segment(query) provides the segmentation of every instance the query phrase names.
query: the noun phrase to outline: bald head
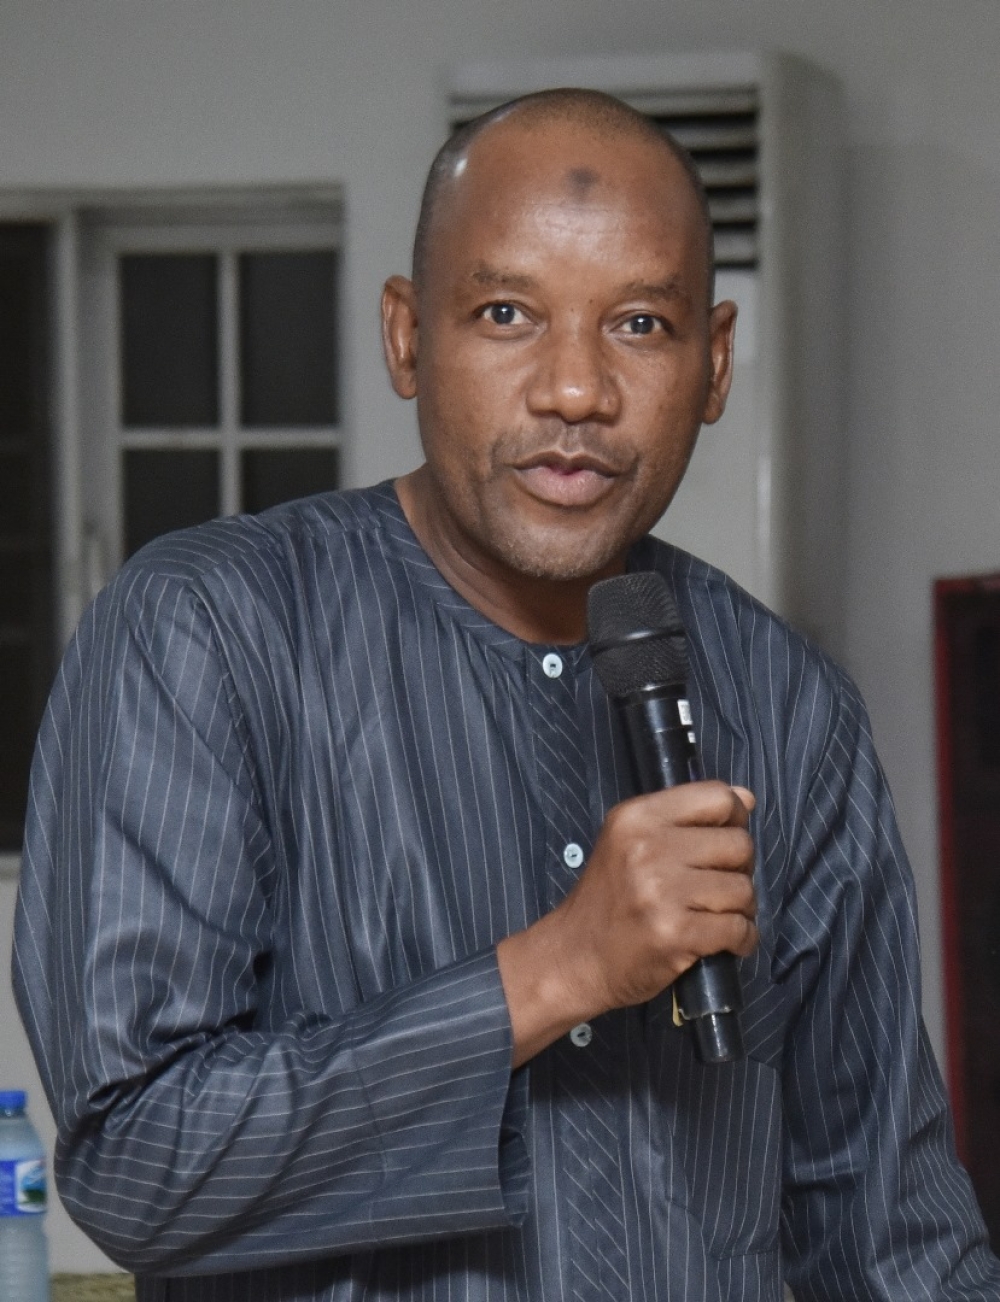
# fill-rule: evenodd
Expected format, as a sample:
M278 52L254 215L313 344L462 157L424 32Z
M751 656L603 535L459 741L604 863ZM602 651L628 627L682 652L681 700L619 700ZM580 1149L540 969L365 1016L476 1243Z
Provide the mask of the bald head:
M433 161L425 184L413 248L412 277L419 292L426 278L437 220L455 182L460 178L474 142L490 129L507 123L530 134L557 123L573 123L604 140L622 138L648 143L680 168L698 205L706 254L709 297L714 288L714 241L706 194L695 164L688 152L644 115L611 95L588 89L563 88L529 94L484 113L458 129L444 144ZM587 167L571 168L568 181L577 198L584 201L601 178Z

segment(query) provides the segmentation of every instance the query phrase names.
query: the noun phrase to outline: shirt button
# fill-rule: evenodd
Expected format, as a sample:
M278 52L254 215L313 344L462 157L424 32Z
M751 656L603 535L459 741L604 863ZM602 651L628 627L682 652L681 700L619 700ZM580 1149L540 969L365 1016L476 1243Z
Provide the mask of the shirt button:
M554 679L560 677L563 670L563 661L561 657L554 653L549 653L543 658L542 665L543 670L547 677Z
M565 846L563 853L564 861L568 867L573 868L579 867L583 863L584 855L582 848L576 843L570 843Z
M573 1045L580 1048L585 1048L591 1043L593 1036L592 1028L588 1023L584 1022L572 1028L569 1034L569 1037Z

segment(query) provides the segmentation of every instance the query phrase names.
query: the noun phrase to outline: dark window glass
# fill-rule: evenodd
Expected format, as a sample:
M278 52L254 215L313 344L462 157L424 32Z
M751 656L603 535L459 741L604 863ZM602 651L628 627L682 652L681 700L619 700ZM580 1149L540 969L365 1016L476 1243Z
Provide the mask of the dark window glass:
M0 637L0 683L4 684L0 696L0 736L3 740L0 746L0 847L7 851L19 851L21 843L31 754L38 723L38 707L30 688L36 673L32 646L12 644Z
M50 531L49 384L49 312L48 229L43 225L0 224L0 851L18 852L21 843L31 749L51 679L53 664L53 593Z
M44 329L45 305L40 288L44 279L44 228L5 225L0 230L0 443L22 440L26 431L43 423L44 393L40 386L38 349Z
M242 505L245 511L256 512L285 501L337 488L339 471L337 450L329 448L305 449L252 449L242 453L241 476Z
M203 522L219 515L219 456L215 450L150 450L128 449L124 453L124 527L126 555L130 555L151 539L163 533Z
M239 258L241 422L246 427L333 425L337 419L335 336L337 261L334 251L246 253Z
M33 486L35 463L33 440L28 432L23 432L20 438L8 437L0 442L0 534L6 537L21 537L30 533L38 505L34 499Z
M29 546L15 540L1 539L0 544L0 616L0 629L28 625L32 620L33 591L37 576L32 565Z
M217 257L209 254L129 254L120 258L121 354L121 420L129 428L215 426L218 420Z

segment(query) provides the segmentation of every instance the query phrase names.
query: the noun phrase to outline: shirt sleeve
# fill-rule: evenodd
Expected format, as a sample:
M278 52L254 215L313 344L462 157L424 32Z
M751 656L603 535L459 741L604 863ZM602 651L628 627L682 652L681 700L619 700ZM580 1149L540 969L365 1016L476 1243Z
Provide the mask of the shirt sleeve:
M235 696L212 622L190 584L130 565L87 614L58 675L36 752L15 935L14 987L59 1129L55 1165L60 1194L70 1213L115 1261L135 1273L195 1274L240 1270L517 1224L527 1211L523 1081L511 1085L509 1021L493 950L478 953L335 1016L301 1007L277 1027L259 1030L257 1013L275 920L267 887L273 857Z
M781 928L786 946L779 973L799 1011L787 1039L784 1072L786 1120L783 1222L787 1277L798 1301L854 1299L966 1299L1000 1296L1000 1265L989 1251L985 1230L967 1174L958 1162L944 1089L921 1021L918 946L913 884L861 701L848 682L841 681L822 755L808 795Z

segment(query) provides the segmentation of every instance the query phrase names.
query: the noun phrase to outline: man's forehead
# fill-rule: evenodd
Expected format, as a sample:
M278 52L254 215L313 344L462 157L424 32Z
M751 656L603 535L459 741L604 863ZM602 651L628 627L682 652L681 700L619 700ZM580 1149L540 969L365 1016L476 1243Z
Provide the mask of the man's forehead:
M657 226L662 220L672 226L698 220L698 208L682 168L665 149L659 157L650 157L650 146L644 141L632 142L637 148L614 148L613 142L579 131L567 131L561 139L556 130L488 133L474 140L441 191L435 215L436 234L446 239L474 228L495 227L516 212L532 208L549 211L557 221L559 212L595 212L604 208Z
M582 198L586 196L600 181L600 174L591 167L571 167L568 173L568 181L570 188Z
M539 221L570 225L582 222L577 234L599 233L594 221L612 226L625 222L655 239L689 235L698 240L700 223L698 206L682 168L665 149L660 157L651 157L648 144L640 140L636 149L615 149L612 142L573 135L562 141L552 131L544 139L532 131L490 141L477 138L441 195L436 216L436 234L450 244L455 237L463 239L475 230L478 236L502 236L505 226L527 212L535 212Z
M647 256L642 276L658 280L659 272L648 261L656 247L669 249L670 258L693 246L710 248L706 217L695 183L669 143L655 131L562 118L537 120L530 114L515 113L487 124L465 144L440 179L432 207L418 232L421 286L426 287L431 261L449 282L458 257L462 262L481 251L493 262L492 249L507 243L507 236L523 238L532 221L564 230L584 242L602 241L630 228L637 252Z
M557 176L574 192L586 194L599 184L608 169L648 174L652 170L673 182L682 183L686 178L668 146L654 136L612 129L574 120L534 121L529 117L522 122L516 115L492 124L479 133L469 144L452 173L453 182L463 181L479 172L497 169L508 172L508 180L520 173L549 178Z

